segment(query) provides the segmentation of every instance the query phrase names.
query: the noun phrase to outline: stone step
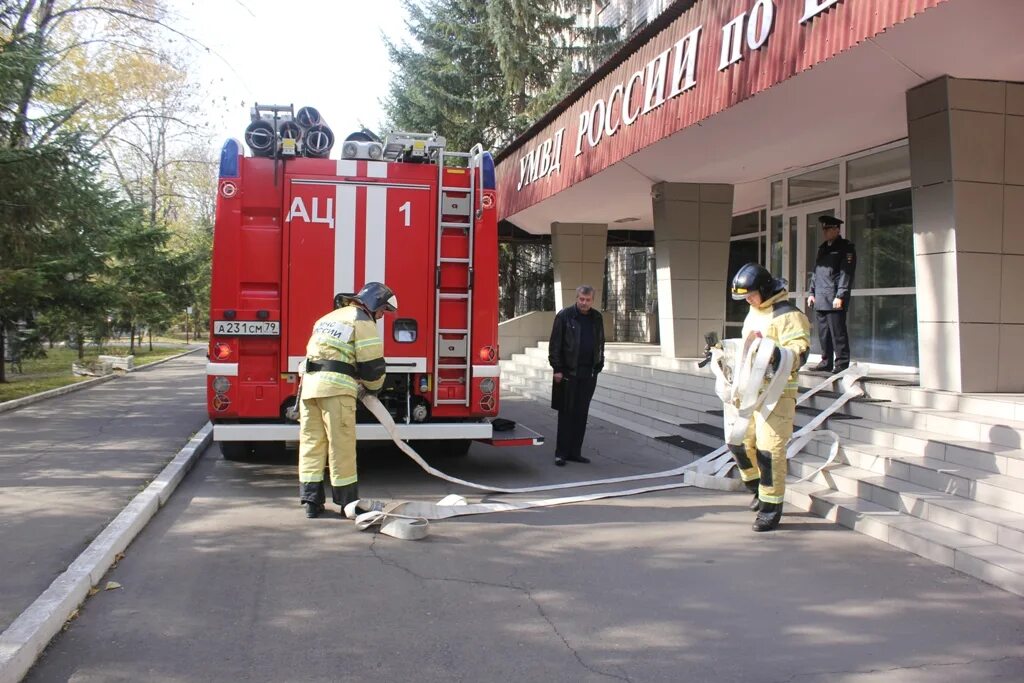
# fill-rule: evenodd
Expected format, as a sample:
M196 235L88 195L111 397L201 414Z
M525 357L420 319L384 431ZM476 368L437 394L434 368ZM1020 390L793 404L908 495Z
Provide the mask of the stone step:
M940 526L851 495L841 493L813 482L787 483L786 501L792 505L859 532L980 579L1015 594L1024 596L1024 553Z
M997 433L985 432L984 427L967 416L934 412L919 412L912 406L859 398L848 402L831 422L842 419L843 414L872 420L871 428L882 433L872 441L895 439L898 443L897 448L916 454L925 454L980 469L1024 478L1024 450L1015 447L1016 431ZM713 381L702 381L702 386L682 385L674 381L665 382L655 378L620 377L614 369L603 374L602 382L616 382L615 387L631 389L634 393L669 397L690 408L706 405L711 410L717 408L718 399L713 393ZM803 412L809 415L811 410L826 408L839 394L823 390L811 398ZM1002 443L985 440L990 433ZM545 365L539 372L549 372ZM531 372L528 368L520 371ZM698 397L695 392L705 395Z
M980 498L965 496L959 491L943 491L913 478L907 479L885 471L885 464L914 468L910 458L886 458L880 454L876 456L881 464L884 458L887 462L880 467L870 461L870 455L859 451L856 444L846 444L843 454L850 464L835 464L813 476L813 481L847 495L859 497L892 510L899 511L990 542L999 544L1024 553L1024 517L1019 510L990 502L997 495L990 491L982 494ZM798 478L809 476L824 464L823 456L802 452L790 460L790 472ZM998 492L1000 501L1014 497L1001 488ZM978 488L999 489L995 485L978 482Z

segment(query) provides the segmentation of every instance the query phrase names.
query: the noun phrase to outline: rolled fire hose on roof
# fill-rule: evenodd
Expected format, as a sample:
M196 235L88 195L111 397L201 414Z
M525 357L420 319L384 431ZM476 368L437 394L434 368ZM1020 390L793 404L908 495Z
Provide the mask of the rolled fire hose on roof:
M446 481L470 488L497 493L532 493L682 476L682 481L599 493L516 502L469 503L464 497L452 493L436 503L413 501L386 501L361 499L348 504L344 510L346 516L354 520L357 529L364 530L379 526L380 533L406 540L418 540L428 535L429 521L458 516L548 507L692 486L717 490L738 491L743 487L739 480L725 478L735 464L727 444L691 463L665 471L595 480L513 488L493 486L466 481L446 474L428 464L410 445L398 437L396 426L390 414L375 396L368 394L361 401L386 429L398 448L429 474ZM740 369L744 384L732 383L727 371L736 358L735 349L717 354L714 363L722 374L722 391L732 398L736 412L732 424L727 419L726 430L738 431L737 423L744 414L748 423L754 410L765 409L767 404L773 408L784 388L792 367L793 357L784 358L779 370L766 385L764 379L775 345L768 339L755 343L747 342L742 351ZM822 436L834 440L826 463L803 481L832 463L838 453L839 437L832 431L815 431L820 424L849 400L864 393L856 383L867 372L853 363L849 368L825 380L801 396L797 403L801 403L839 379L845 392L810 422L794 434L787 449L787 458L793 458L813 437Z

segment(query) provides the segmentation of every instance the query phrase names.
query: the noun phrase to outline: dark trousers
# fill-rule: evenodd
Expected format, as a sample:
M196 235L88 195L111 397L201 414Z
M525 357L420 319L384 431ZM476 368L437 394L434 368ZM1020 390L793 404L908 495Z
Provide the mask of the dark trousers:
M850 361L850 350L847 329L847 310L816 310L817 327L821 349L822 361L832 365L833 355L835 356L835 366L847 366Z
M564 402L558 413L556 455L569 459L580 457L586 430L589 408L596 386L597 377L589 375L585 377L567 377L563 380Z

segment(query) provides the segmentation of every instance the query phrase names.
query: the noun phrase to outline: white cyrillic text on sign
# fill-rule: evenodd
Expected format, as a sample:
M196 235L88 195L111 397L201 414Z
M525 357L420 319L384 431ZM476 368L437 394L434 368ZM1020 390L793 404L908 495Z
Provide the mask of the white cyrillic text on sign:
M645 115L698 85L696 72L703 26L698 26L626 79L614 85L605 98L597 99L579 113L575 138L575 156L579 157L584 151L598 146L603 139L613 137L623 127L629 127ZM775 27L775 0L752 0L747 10L732 19L722 27L722 40L718 70L724 71L743 59L745 53L759 50L766 45ZM517 191L541 178L560 172L565 127L519 158L520 170ZM803 0L804 8L800 24L805 23L843 0ZM788 0L795 3L801 0Z

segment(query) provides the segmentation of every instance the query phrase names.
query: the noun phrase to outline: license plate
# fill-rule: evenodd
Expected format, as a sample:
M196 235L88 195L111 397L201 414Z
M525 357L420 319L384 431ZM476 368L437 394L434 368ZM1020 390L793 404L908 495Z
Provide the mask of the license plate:
M214 322L214 334L220 336L280 336L280 321L233 321L219 320Z

